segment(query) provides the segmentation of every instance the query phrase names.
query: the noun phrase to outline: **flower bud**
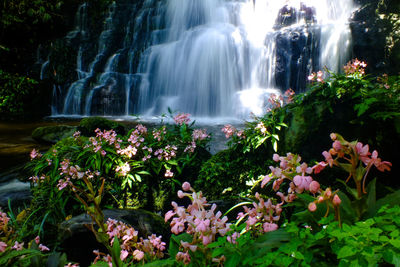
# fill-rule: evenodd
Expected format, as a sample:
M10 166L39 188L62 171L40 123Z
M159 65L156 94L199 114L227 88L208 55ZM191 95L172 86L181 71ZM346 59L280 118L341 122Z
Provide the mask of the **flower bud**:
M341 200L337 194L335 194L333 198L332 203L336 206L340 205L341 201Z
M314 194L317 193L320 188L320 184L316 181L312 181L309 186L309 191Z
M310 202L312 203L309 203L308 207L309 211L313 212L316 211L317 207L315 203L314 202Z
M185 191L189 191L191 188L191 186L189 182L184 182L182 185L182 189Z
M335 133L331 133L330 136L330 137L334 142L337 138L337 135Z

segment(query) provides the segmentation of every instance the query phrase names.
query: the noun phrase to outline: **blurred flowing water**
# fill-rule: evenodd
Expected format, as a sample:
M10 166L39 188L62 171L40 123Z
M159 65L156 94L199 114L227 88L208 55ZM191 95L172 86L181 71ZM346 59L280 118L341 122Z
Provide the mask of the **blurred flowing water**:
M261 116L267 108L269 94L278 94L291 87L298 93L306 89L306 76L325 67L336 72L348 60L351 37L348 21L355 7L352 0L183 0L146 0L140 5L126 1L122 4L118 1L111 4L105 17L101 34L95 40L89 36L88 2L84 4L77 10L75 28L65 38L66 42L76 43L76 80L64 91L55 85L53 97L53 116L78 115L102 115L125 116L136 114L149 117L165 113L168 107L175 111L187 112L196 117L213 118L248 118L251 113ZM89 56L90 42L97 42L95 55ZM49 67L47 61L42 69Z

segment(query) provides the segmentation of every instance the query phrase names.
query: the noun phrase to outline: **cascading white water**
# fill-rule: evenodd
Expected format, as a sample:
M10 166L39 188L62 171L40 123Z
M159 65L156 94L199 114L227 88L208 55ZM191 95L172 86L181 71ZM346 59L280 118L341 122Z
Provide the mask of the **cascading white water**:
M64 114L76 114L80 115L101 114L107 115L109 110L113 110L111 115L128 115L134 113L142 115L158 115L165 112L169 106L174 111L188 112L198 117L246 117L251 113L259 115L265 112L269 94L278 93L291 87L299 92L304 89L307 74L324 67L336 71L348 60L348 52L351 41L348 20L354 8L352 0L171 0L164 1L154 0L146 0L136 18L127 20L124 30L125 37L119 45L113 44L112 49L108 45L110 38L115 38L118 8L111 8L98 42L98 54L89 65L82 62L84 47L79 47L77 63L78 80L71 85L66 95L62 110ZM145 49L137 61L139 41ZM105 96L110 99L117 96L124 101L106 101ZM150 32L150 38L141 37L142 31ZM115 112L114 105L124 105ZM78 27L74 32L83 31Z
M160 114L168 107L200 116L246 116L251 112L259 115L265 112L266 99L270 93L278 93L274 78L275 58L277 49L275 39L278 32L275 28L279 11L287 4L300 11L302 4L315 9L316 23L322 28L320 65L336 71L347 58L346 52L350 43L350 32L347 24L353 8L350 0L310 0L306 1L268 0L245 1L193 0L169 0L167 13L169 34L166 42L149 48L151 52L141 62L145 67L144 76L147 81L142 82L140 89L139 113ZM307 27L305 20L298 19L290 28ZM278 31L287 31L287 26Z

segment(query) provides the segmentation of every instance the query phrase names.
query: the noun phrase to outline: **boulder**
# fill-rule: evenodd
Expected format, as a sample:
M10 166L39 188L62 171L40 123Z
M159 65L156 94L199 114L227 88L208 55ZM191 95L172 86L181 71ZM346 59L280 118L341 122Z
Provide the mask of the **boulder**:
M88 266L94 258L93 250L99 249L104 251L104 247L96 241L94 234L85 226L92 223L91 217L86 214L82 214L60 224L58 240L59 239L61 248L67 253L69 260L79 262L81 266ZM111 210L103 210L104 216L106 221L110 218L120 221L132 226L136 230L139 232L139 236L145 238L152 234L161 235L164 242L168 244L170 235L169 227L159 215L141 209L129 210L109 209Z

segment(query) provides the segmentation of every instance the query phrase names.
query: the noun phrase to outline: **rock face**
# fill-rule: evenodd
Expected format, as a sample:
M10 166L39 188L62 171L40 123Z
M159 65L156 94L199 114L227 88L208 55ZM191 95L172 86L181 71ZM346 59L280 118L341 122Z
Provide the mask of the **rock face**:
M306 80L304 79L309 73L310 69L317 69L319 65L319 51L321 31L319 26L313 25L316 21L315 14L316 12L314 8L301 4L300 11L287 5L280 10L274 28L278 30L276 38L276 46L280 48L276 52L276 63L275 76L276 86L282 90L292 88L298 92L304 91L306 87ZM299 27L290 27L298 22L299 20L303 20L307 23Z
M386 0L382 1L372 0L359 0L360 8L354 13L350 23L353 40L353 57L361 59L365 61L369 64L368 71L374 73L381 73L385 72L391 74L396 74L400 72L400 10L400 1L394 0Z
M59 227L59 239L61 242L61 247L66 251L69 260L75 261L80 263L80 266L88 266L94 258L93 250L97 249L104 250L100 244L96 240L93 233L84 225L90 225L92 222L91 218L86 214L82 214L62 223ZM169 227L164 222L163 218L153 213L143 210L114 210L103 210L105 220L112 218L130 225L139 232L139 236L145 238L152 234L162 235L164 242L168 243L170 234ZM88 257L88 255L93 255L93 257Z

